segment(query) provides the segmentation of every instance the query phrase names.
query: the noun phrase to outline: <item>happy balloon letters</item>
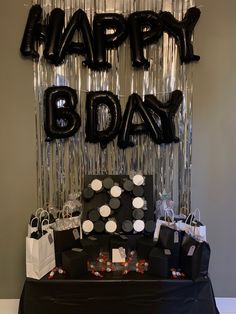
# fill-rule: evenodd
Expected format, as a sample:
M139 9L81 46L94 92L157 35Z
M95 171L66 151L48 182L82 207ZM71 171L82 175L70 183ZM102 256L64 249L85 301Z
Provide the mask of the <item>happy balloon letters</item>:
M196 7L189 8L181 21L177 20L172 13L163 11L157 12L147 10L134 12L126 17L124 15L116 13L103 13L95 14L91 25L86 13L82 9L78 9L71 17L66 26L65 23L65 13L62 9L58 8L53 9L48 17L43 21L43 11L40 5L33 5L29 12L20 49L23 56L32 58L36 60L40 57L38 50L39 44L44 44L43 56L51 64L58 66L64 62L67 55L82 55L84 59L82 64L95 71L106 70L112 67L107 58L107 50L112 49L117 49L129 36L130 44L130 58L133 67L138 68L148 69L150 65L149 59L145 58L144 48L150 45L157 43L165 32L174 37L176 43L178 47L179 56L181 63L189 63L194 61L198 61L200 57L194 54L192 42L192 35L196 24L200 16L200 10Z

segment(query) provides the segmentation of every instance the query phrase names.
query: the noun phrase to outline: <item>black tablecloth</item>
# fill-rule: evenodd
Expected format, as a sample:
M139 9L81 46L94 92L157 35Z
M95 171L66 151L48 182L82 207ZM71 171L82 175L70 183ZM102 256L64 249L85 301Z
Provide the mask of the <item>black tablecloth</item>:
M190 280L164 280L155 278L146 274L142 275L134 273L130 273L124 277L114 274L108 274L102 279L98 279L89 275L80 280L62 279L55 279L51 280L45 279L40 280L26 279L21 298L19 308L19 314L99 314L167 314L219 314L217 309L210 279L204 278L198 281L194 282Z

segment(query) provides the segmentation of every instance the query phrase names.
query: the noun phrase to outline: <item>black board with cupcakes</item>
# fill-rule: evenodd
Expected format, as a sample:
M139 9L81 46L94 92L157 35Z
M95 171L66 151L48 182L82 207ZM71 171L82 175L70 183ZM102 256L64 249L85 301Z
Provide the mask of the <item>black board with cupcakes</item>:
M90 231L83 230L85 234L97 233L102 234L116 233L133 234L137 234L145 232L145 223L147 222L154 221L153 181L153 175L145 175L137 174L132 177L125 175L89 175L85 176L83 195L83 214L82 221L91 220L94 226L99 226L98 228L88 229ZM102 227L102 223L103 221L104 229ZM134 226L138 226L136 230ZM136 219L139 221L135 223ZM132 223L134 227L131 227Z

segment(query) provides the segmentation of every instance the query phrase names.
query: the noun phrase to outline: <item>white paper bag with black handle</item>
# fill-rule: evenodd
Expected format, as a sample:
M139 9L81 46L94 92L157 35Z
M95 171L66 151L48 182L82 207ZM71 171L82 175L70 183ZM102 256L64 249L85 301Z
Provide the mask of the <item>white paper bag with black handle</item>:
M44 220L46 219L49 220L49 223L45 225L44 224L44 228L48 228L53 227L53 226L55 223L53 217L48 211L49 210L45 210L42 208L38 208L31 216L30 221L28 225L28 235L30 238L31 233L36 232L38 227L38 223L40 223Z
M206 241L206 226L201 223L200 212L200 211L198 208L189 214L185 221L179 221L176 223L178 230L185 231L186 233L191 235L197 238L203 240L201 241Z
M45 227L43 227L44 222L43 220L41 230L42 231L38 230L38 236L35 232L36 238L27 236L26 239L26 276L30 278L36 279L40 279L53 269L56 265L55 260L54 237L52 228L45 230Z
M30 238L31 234L31 233L36 232L38 229L38 225L40 214L40 213L45 210L43 208L39 208L31 215L30 220L28 224L28 235Z

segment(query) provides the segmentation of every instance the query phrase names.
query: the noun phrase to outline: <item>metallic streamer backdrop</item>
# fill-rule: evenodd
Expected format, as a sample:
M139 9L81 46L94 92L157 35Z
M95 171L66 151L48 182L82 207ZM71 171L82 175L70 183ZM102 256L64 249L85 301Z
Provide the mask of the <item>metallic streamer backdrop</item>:
M181 65L179 61L178 50L174 40L165 33L158 43L145 48L145 54L151 62L150 68L146 71L133 69L131 65L129 42L128 38L117 50L108 51L108 58L113 67L108 71L96 72L84 67L82 63L83 57L74 55L66 57L65 63L58 67L48 64L41 56L39 62L34 62L34 83L36 103L38 198L38 206L44 206L49 203L60 208L67 199L69 193L80 191L83 187L84 175L89 174L128 174L132 172L140 172L153 175L154 179L154 195L157 200L164 188L170 193L177 209L182 206L190 208L191 194L192 108L192 64ZM99 144L90 144L85 142L85 130L86 114L85 109L86 91L108 90L118 95L123 112L129 95L134 92L138 93L142 98L145 94L154 94L162 101L167 100L171 92L177 89L183 91L184 99L176 118L177 134L180 138L180 143L160 146L153 143L147 135L135 136L134 141L136 145L123 151L117 147L117 139L107 145L107 149L102 150ZM45 18L56 6L65 10L65 24L79 7L86 12L91 23L93 19L94 13L115 12L127 15L137 10L170 11L177 19L181 20L188 8L194 6L194 0L38 0L34 0L32 4L40 4L43 9ZM82 124L78 133L68 139L60 139L49 143L45 141L43 107L43 100L44 90L53 85L66 85L76 89L78 96L77 112L81 115ZM102 126L108 116L107 108L105 106L101 111L100 122ZM39 46L39 52L43 57L43 47Z

